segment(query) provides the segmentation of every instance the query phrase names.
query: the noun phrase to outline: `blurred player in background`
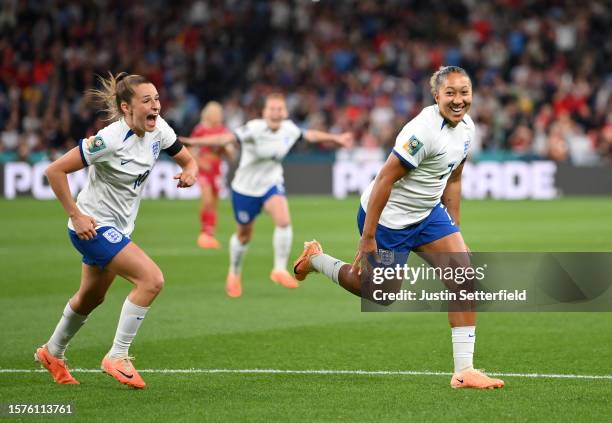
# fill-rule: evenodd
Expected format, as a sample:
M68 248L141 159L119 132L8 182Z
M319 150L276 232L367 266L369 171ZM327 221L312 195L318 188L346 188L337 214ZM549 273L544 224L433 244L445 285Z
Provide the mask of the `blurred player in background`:
M144 184L162 150L168 153L183 170L173 178L178 180L178 187L188 187L196 183L197 165L187 149L178 141L175 133L159 114L161 106L156 87L142 76L122 74L101 80L103 90L92 90L92 94L106 105L106 110L113 122L88 139L84 139L74 148L49 166L46 172L50 185L68 215L69 238L83 257L81 284L79 289L66 305L62 317L47 343L36 350L35 357L51 374L56 382L62 384L78 384L67 368L64 354L70 340L86 321L89 314L103 302L106 293L116 276L120 275L134 285L123 305L112 347L102 361L102 370L122 383L134 388L145 388L145 383L132 365L128 350L148 310L165 283L163 274L155 262L129 238L134 227ZM88 166L87 183L74 202L70 191L67 175Z
M232 202L237 229L230 239L229 253L230 257L230 266L226 281L226 292L231 297L241 296L241 268L252 234L254 221L263 208L271 217L275 225L273 238L274 256L274 266L270 276L271 280L287 288L298 288L298 283L286 269L292 241L292 230L289 209L284 188L282 161L294 144L302 138L311 143L331 142L339 146L350 146L353 140L352 133L333 134L316 130L301 130L289 119L284 95L279 94L271 94L266 97L263 113L263 118L251 120L231 133L195 138L180 138L186 143L192 145L224 146L234 143L239 143L241 148L241 160L231 185L232 191Z
M201 189L200 232L197 243L202 249L220 249L220 243L215 237L215 231L217 220L218 199L222 175L221 170L222 158L233 159L235 152L232 144L220 147L212 147L206 146L192 147L192 153L197 159L199 170L198 180ZM200 123L194 128L190 136L197 137L222 134L229 131L223 125L223 108L218 102L212 101L206 104L201 113Z
M294 264L294 272L298 280L303 280L312 271L321 272L353 294L368 298L368 285L361 280L362 260L368 256L405 257L412 250L434 257L441 257L443 253L455 253L469 264L468 249L459 230L460 219L461 177L469 146L475 135L475 125L467 113L472 102L472 83L467 73L459 66L442 67L431 76L430 85L436 104L423 109L421 113L405 125L397 137L393 152L363 195L357 219L361 236L355 260L352 266L323 253L320 243L314 241L305 243L304 251ZM490 377L473 368L476 314L474 308L454 308L450 305L448 317L451 326L455 372L451 380L452 388L502 388L505 382Z

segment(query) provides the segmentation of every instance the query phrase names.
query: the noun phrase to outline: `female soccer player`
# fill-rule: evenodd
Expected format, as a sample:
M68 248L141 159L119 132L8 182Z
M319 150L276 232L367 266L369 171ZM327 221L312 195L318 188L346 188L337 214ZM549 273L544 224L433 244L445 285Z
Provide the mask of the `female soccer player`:
M51 164L46 172L50 185L68 215L69 238L83 257L81 284L79 289L69 301L55 330L46 344L36 350L35 359L48 369L56 382L62 384L79 384L67 368L64 354L70 340L85 322L89 314L101 303L116 275L120 275L135 285L123 304L112 348L100 363L102 370L122 383L134 388L145 388L145 383L132 365L128 350L148 310L165 283L163 274L155 262L129 238L134 226L144 184L162 150L167 152L183 170L175 176L178 188L188 187L196 183L197 163L177 139L176 134L159 115L161 107L157 88L142 76L122 73L102 80L102 90L92 90L92 94L106 104L106 110L114 122L99 131L96 136L81 140L79 145ZM85 167L89 168L87 184L74 202L70 192L67 175Z
M361 198L361 207L358 214L358 225L361 235L355 260L352 266L323 253L320 243L314 241L305 243L304 253L295 261L294 272L300 282L312 271L321 272L353 294L368 298L367 285L362 286L360 278L362 258L378 253L381 257L406 256L409 251L414 250L433 256L437 253L459 253L466 258L468 249L459 231L461 175L469 146L475 135L475 125L467 113L472 101L472 83L464 69L454 66L440 67L430 79L431 92L437 104L423 109L421 113L405 125L397 137L393 152ZM449 320L452 330L453 351L455 372L451 380L452 388L502 388L505 382L487 376L473 367L476 315L473 308L449 312Z
M234 151L231 144L224 147L212 147L204 146L196 147L192 152L197 158L199 169L198 181L200 185L202 198L200 216L201 229L197 242L198 246L204 249L220 249L220 243L215 237L215 230L217 219L218 196L220 188L221 168L221 161L223 157L233 159ZM201 122L192 130L191 137L199 137L229 132L223 125L223 108L218 102L212 101L206 104L201 113Z
M287 272L286 267L292 241L292 231L289 210L284 188L283 170L281 162L295 143L302 138L309 142L332 142L340 146L349 146L353 139L351 133L333 134L315 130L301 131L288 117L285 99L282 94L271 94L266 97L263 113L263 119L253 119L232 133L196 138L180 138L183 142L193 145L223 146L239 141L242 151L239 167L231 184L234 215L237 225L237 231L230 237L230 266L226 281L226 292L231 297L239 297L242 291L240 274L243 260L252 234L254 220L263 208L272 218L275 225L273 244L275 257L273 270L270 275L271 280L287 288L298 288L298 282Z

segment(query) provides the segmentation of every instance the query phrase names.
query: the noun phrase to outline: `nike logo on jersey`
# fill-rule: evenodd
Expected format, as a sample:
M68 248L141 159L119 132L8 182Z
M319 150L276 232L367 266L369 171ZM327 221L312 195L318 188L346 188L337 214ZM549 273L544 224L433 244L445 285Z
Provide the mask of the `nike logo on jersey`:
M446 154L446 152L441 152L443 153L440 153L434 156L435 157L437 157L442 156Z
M124 165L134 160L132 159L128 159L130 160L121 160L121 165Z
M133 374L131 375L129 375L125 373L118 369L117 368L117 372L118 372L124 376L129 379L133 378Z

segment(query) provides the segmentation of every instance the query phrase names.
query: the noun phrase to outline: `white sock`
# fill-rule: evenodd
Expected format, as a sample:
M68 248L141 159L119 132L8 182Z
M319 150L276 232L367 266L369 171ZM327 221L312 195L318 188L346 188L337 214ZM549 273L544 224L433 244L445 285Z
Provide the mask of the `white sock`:
M273 237L274 257L274 270L286 270L291 248L293 234L291 225L284 227L276 226Z
M64 354L69 342L79 329L83 326L87 319L87 316L80 315L73 310L68 302L64 309L63 314L47 344L47 348L52 355L63 360Z
M248 244L241 244L236 234L235 233L231 236L229 245L230 263L230 272L238 276L241 272L242 262L243 258L246 253L248 249Z
M117 329L111 350L109 352L109 357L114 358L124 357L128 356L128 350L146 314L150 307L142 307L132 303L127 297L123 305Z
M319 254L311 258L311 263L315 270L328 276L334 283L339 284L338 278L339 272L342 266L347 263L340 260L330 256L326 254Z
M454 368L455 374L469 368L473 368L473 358L475 343L475 326L465 326L461 327L455 327L451 328L452 334Z

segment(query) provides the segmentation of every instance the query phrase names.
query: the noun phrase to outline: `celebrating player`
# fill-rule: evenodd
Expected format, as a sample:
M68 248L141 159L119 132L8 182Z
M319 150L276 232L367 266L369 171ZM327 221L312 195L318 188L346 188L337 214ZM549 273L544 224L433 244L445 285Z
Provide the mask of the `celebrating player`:
M412 249L433 257L438 253L459 253L466 257L468 249L459 231L461 175L469 146L475 135L475 125L467 113L472 101L472 83L464 69L454 66L442 67L432 75L430 82L432 94L437 104L423 109L420 114L406 124L397 137L393 152L361 198L361 206L357 218L361 236L355 260L352 266L323 253L321 246L317 241L305 242L304 253L295 261L294 272L300 282L312 271L321 272L353 294L368 298L367 285L361 282L362 259L377 253L382 257L406 256ZM451 326L455 372L451 380L452 388L502 388L505 382L490 377L473 368L476 314L474 309L449 310L449 321Z
M48 369L56 382L62 384L79 384L67 368L64 354L70 340L86 321L89 314L104 301L105 294L118 274L135 285L123 304L112 347L101 363L102 370L122 383L134 388L145 388L145 383L132 365L128 350L150 306L164 285L164 276L155 262L129 238L134 226L144 184L162 150L169 154L183 170L174 177L179 188L192 186L196 181L197 164L188 151L178 140L175 133L159 114L161 107L157 88L142 76L122 73L115 77L101 78L102 90L92 90L92 94L105 104L111 120L116 120L98 132L96 136L84 139L74 148L49 166L46 172L50 185L68 215L69 236L74 246L83 256L81 287L65 306L62 317L47 343L36 350L35 359ZM80 193L75 204L70 192L67 175L85 167L89 168L87 184Z
M271 94L266 97L263 113L263 119L253 119L232 133L195 138L180 138L183 142L193 145L223 146L239 141L242 151L239 167L231 184L234 215L237 225L237 231L230 237L230 266L226 281L226 292L231 297L241 296L241 267L252 233L254 221L263 208L271 217L275 225L273 238L274 256L274 267L270 275L271 280L287 288L298 288L298 282L287 272L286 267L292 241L292 231L289 210L284 188L283 170L281 162L295 143L302 138L311 143L332 142L340 146L348 146L353 142L351 133L332 134L316 130L302 131L289 119L284 96L280 94Z
M200 215L201 229L197 244L204 249L219 249L220 245L214 234L217 220L218 197L220 188L221 168L221 160L223 156L232 159L234 152L231 144L223 147L210 147L206 146L194 147L196 151L192 151L197 158L199 169L198 181L200 185L202 201ZM190 137L199 137L224 133L229 131L223 126L223 107L217 102L211 101L202 109L200 122L193 130Z

